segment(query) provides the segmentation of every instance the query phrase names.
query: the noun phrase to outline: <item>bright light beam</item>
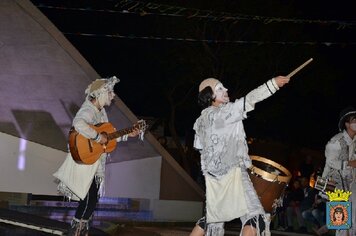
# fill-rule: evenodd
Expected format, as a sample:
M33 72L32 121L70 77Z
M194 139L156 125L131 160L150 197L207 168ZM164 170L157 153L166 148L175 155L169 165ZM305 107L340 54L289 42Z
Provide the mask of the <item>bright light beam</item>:
M20 139L19 150L18 163L17 165L18 169L22 171L25 170L26 161L26 157L25 155L27 144L27 140L23 139Z

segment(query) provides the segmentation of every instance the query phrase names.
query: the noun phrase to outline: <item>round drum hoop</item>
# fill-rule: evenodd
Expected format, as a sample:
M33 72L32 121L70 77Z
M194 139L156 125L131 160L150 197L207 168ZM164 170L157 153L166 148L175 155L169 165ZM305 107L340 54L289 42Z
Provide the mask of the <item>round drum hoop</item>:
M279 164L269 159L258 156L250 155L252 156L250 156L252 160L259 161L270 165L281 171L286 175L284 176L282 176L269 173L257 167L252 165L250 168L251 172L255 173L260 176L264 179L268 181L272 182L276 181L281 182L288 184L292 176L291 174L286 168Z

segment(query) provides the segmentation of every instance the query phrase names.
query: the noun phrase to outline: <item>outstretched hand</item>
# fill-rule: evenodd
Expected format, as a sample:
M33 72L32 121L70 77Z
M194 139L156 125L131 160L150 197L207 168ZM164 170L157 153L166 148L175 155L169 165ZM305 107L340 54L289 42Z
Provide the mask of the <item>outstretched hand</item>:
M135 137L140 134L141 130L137 128L135 128L132 132L127 135L130 137Z
M281 88L282 87L286 84L289 83L290 79L290 77L282 76L278 76L274 78L275 82L276 82L277 86Z

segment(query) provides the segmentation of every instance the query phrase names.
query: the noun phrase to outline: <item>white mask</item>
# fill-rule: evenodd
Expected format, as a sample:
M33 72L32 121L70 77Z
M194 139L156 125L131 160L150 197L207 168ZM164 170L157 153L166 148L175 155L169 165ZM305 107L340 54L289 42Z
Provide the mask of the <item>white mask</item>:
M222 83L218 83L215 87L214 92L215 102L221 103L225 103L229 102L229 97L227 91L229 90L225 88Z
M98 97L98 101L99 105L101 108L105 106L105 105L108 106L112 103L111 102L115 95L113 91L107 91L109 92L105 92L99 95L101 96Z
M350 125L350 129L355 132L356 132L356 123L351 123Z

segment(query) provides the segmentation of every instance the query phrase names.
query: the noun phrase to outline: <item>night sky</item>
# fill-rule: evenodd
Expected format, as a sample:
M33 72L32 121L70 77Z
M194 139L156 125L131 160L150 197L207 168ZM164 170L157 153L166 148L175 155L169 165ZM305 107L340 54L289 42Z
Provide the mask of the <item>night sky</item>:
M229 90L230 98L234 99L244 96L251 90L274 76L285 75L311 57L315 60L296 75L288 85L272 97L258 104L244 123L248 137L264 138L316 149L323 149L326 143L337 131L337 123L340 110L348 105L356 106L355 92L356 88L355 76L356 60L356 20L351 1L338 1L333 3L324 1L281 0L259 1L225 1L221 0L207 1L199 0L183 1L112 1L104 0L78 1L58 0L54 1L35 0L31 1L49 18L89 62L102 77L115 75L122 80L116 88L117 94L137 116L150 116L167 121L171 115L171 104L175 105L176 128L181 135L191 134L194 121L201 114L196 102L198 86L201 80L208 77L218 77Z

